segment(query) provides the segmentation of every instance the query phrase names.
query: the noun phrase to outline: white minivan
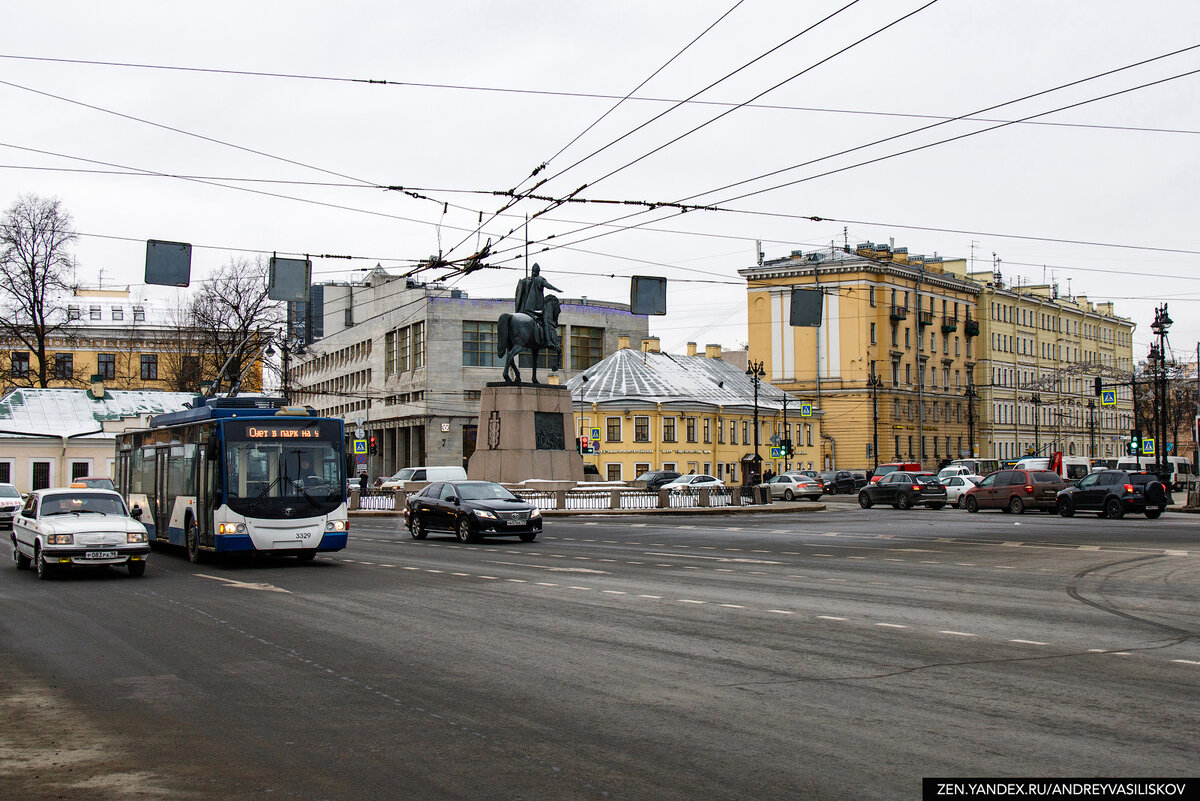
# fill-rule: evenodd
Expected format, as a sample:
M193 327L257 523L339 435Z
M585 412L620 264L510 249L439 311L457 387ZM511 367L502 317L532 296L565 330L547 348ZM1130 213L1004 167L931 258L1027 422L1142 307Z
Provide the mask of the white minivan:
M443 466L420 466L403 468L394 475L382 483L381 488L387 490L406 489L409 484L425 484L435 481L448 481L467 480L467 475L465 469L461 467Z
M1091 473L1092 469L1090 460L1084 457L1072 456L1062 456L1059 474L1066 482L1075 482ZM1014 469L1037 470L1050 470L1050 458L1027 457L1018 461Z
M1178 491L1190 488L1197 480L1192 464L1186 457L1168 456L1167 460L1170 468L1170 489ZM1117 463L1117 469L1129 471L1155 473L1157 469L1157 461L1155 457L1149 456L1136 457L1132 456L1122 456Z

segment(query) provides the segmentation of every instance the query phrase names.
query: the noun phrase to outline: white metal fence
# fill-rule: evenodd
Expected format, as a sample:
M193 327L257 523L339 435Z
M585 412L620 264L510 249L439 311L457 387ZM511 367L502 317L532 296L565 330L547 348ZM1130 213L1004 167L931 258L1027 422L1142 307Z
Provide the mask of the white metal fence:
M526 490L519 487L511 487L512 491L526 501L546 510L645 510L661 508L695 508L751 505L766 500L760 496L756 499L754 488L721 488L698 491L666 492L632 488L584 489L562 491ZM352 509L371 511L399 511L403 509L405 493L371 488L357 499L357 506L352 505Z

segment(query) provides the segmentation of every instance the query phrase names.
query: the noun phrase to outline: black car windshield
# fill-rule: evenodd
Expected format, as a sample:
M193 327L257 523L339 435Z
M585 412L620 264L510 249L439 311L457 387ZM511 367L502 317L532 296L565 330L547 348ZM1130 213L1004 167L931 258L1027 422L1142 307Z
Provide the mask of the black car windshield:
M115 495L95 493L53 494L44 498L41 503L40 513L42 517L75 513L92 513L127 516L127 511L122 499Z
M498 484L487 482L470 482L455 485L461 498L465 500L495 500L518 501L519 499L511 492Z

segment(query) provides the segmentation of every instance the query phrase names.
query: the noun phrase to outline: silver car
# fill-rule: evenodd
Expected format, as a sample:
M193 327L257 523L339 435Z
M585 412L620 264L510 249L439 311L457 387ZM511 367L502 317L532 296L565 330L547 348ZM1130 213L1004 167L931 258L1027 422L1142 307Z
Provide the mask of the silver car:
M780 498L789 501L797 498L815 501L821 497L824 491L822 485L815 479L802 475L785 473L769 479L765 484L769 489L772 499Z

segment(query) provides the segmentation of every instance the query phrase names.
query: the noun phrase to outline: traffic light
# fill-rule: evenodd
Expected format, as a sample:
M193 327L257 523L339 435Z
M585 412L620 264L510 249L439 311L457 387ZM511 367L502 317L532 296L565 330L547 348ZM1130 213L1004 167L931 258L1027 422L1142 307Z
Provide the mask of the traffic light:
M1142 440L1141 432L1138 428L1131 431L1131 436L1129 444L1129 454L1134 455L1140 455L1142 447Z
M780 444L782 449L782 453L785 458L792 456L792 441L789 437L781 440Z
M1099 397L1102 396L1102 380L1100 376L1096 376L1094 383L1094 390L1095 396Z
M371 434L369 438L369 453L373 455L376 454L377 448L377 444L376 435Z

